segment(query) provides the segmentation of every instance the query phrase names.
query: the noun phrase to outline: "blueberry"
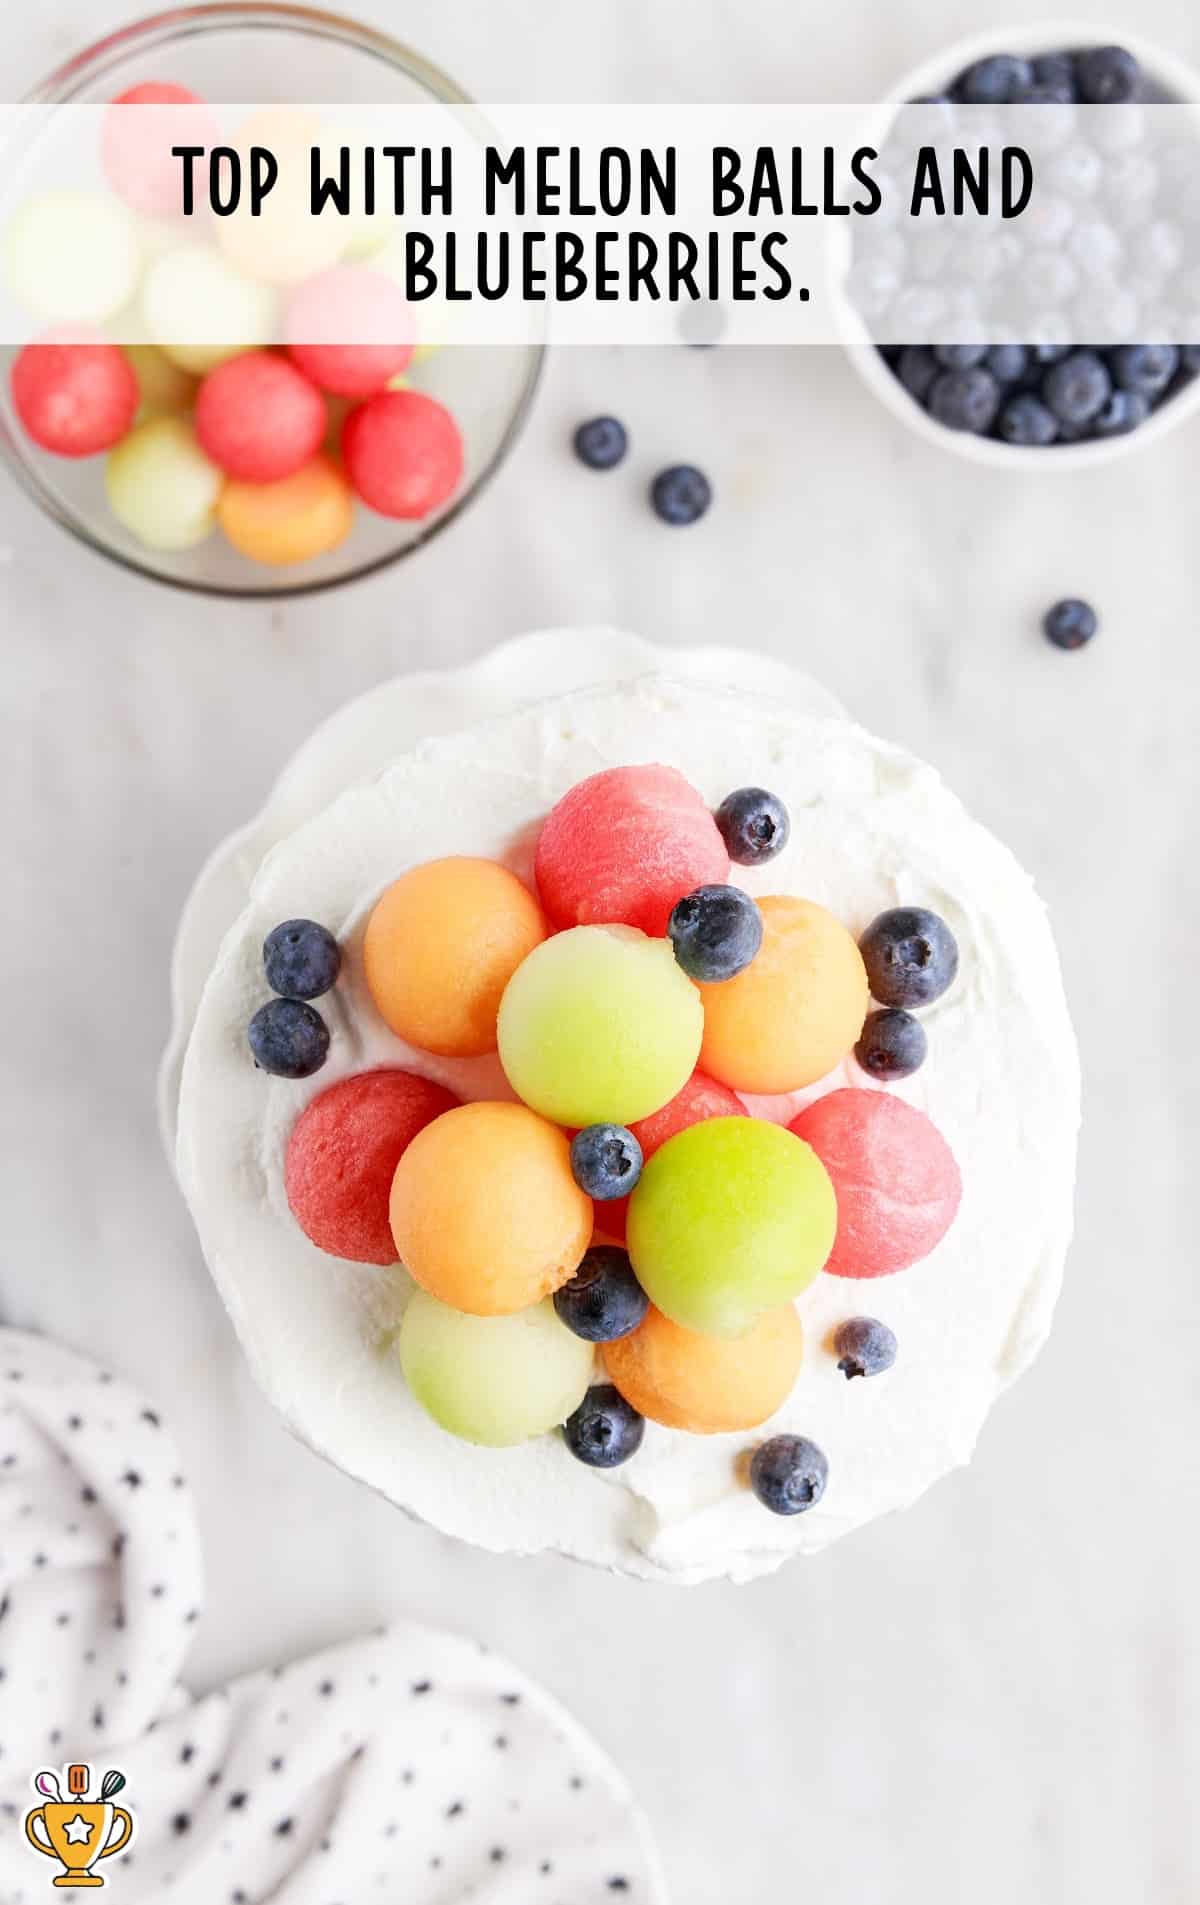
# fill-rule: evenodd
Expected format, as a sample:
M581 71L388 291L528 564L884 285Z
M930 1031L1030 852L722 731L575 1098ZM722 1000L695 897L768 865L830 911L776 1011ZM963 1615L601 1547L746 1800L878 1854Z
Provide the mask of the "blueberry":
M1054 442L1059 433L1059 422L1045 404L1031 392L1023 392L1008 399L1001 410L998 425L999 435L1007 442L1018 447L1045 447Z
M856 1317L843 1322L836 1332L833 1341L834 1352L839 1358L838 1366L848 1380L858 1377L868 1377L884 1372L895 1363L897 1352L897 1340L892 1330L879 1320L867 1317Z
M934 345L933 355L938 364L945 369L968 369L982 363L987 356L988 348L987 343Z
M1098 630L1098 618L1093 608L1082 599L1068 598L1055 603L1046 613L1043 620L1044 633L1053 645L1066 650L1078 649L1091 640Z
M637 1280L626 1250L614 1245L593 1244L586 1252L573 1277L555 1293L553 1301L560 1320L577 1336L592 1343L612 1342L630 1334L641 1325L648 1311L649 1299Z
M1181 348L1181 367L1188 376L1194 377L1200 373L1200 346L1194 345L1186 345Z
M655 477L650 491L653 508L662 520L674 526L687 526L699 520L707 511L712 500L712 489L708 479L698 468L686 465L675 465L664 469Z
M1137 392L1152 399L1162 394L1175 374L1179 361L1178 347L1165 344L1122 345L1112 351L1109 358L1115 383L1123 389Z
M933 383L939 374L939 367L932 351L927 346L904 346L897 367L897 376L904 387L918 402L923 403Z
M738 865L761 865L775 858L786 846L790 833L790 819L785 805L778 797L759 787L744 787L729 794L715 811L714 818L731 860Z
M576 454L585 465L596 470L608 470L619 464L625 456L628 448L628 436L624 425L614 417L599 416L582 423L575 432L573 441Z
M263 959L267 984L281 997L297 1000L311 1000L329 991L337 980L341 959L337 941L325 927L311 920L297 919L284 922L273 929L264 942Z
M1073 55L1066 51L1036 56L1031 63L1035 85L1061 89L1072 99L1076 96L1075 68Z
M924 1062L928 1051L927 1036L921 1023L909 1013L899 1008L886 1008L869 1014L855 1049L855 1056L860 1066L874 1078L885 1080L904 1078L917 1071Z
M1019 344L1002 344L992 346L987 353L986 366L996 380L1002 384L1017 382L1025 376L1028 368L1029 354L1027 347Z
M1049 366L1059 362L1068 356L1071 348L1069 344L1050 343L1036 343L1030 347L1030 353L1033 360L1038 366Z
M929 412L938 422L951 429L980 434L987 431L995 418L1000 396L999 387L991 373L979 365L968 369L943 371L930 389L928 405Z
M828 1462L822 1451L807 1438L780 1434L762 1444L755 1452L750 1465L750 1484L759 1501L774 1514L789 1516L805 1512L821 1500L828 1480Z
M259 1067L270 1074L295 1079L307 1077L319 1070L327 1058L330 1038L327 1026L319 1013L308 1003L296 999L276 998L261 1007L251 1019L247 1034L252 1053Z
M1004 105L1020 101L1034 83L1034 72L1029 60L1005 54L997 54L978 61L964 72L957 83L956 91L961 99L972 104Z
M1133 54L1118 46L1106 46L1086 50L1075 56L1076 83L1080 100L1090 104L1120 104L1132 99L1139 90L1141 75L1139 64Z
M1106 365L1094 352L1078 349L1050 367L1042 383L1042 397L1061 424L1087 424L1103 407L1112 389L1112 381Z
M1103 438L1126 434L1138 428L1150 414L1150 401L1144 394L1123 389L1115 389L1104 406L1092 421L1091 430L1094 437Z
M1072 85L1054 81L1039 81L1035 81L1020 103L1024 104L1036 104L1052 106L1066 106L1074 103L1074 89Z
M634 1189L641 1175L643 1155L640 1143L631 1131L617 1124L596 1123L578 1132L571 1144L571 1166L576 1183L589 1197L599 1201L607 1201L627 1195Z
M881 1005L907 1008L927 1006L940 997L952 983L958 970L958 947L952 931L940 917L926 908L898 907L878 915L859 941L872 995Z
M687 976L698 982L714 983L729 980L749 966L760 948L763 934L762 917L751 896L736 887L716 884L699 887L676 903L668 921L667 934L672 943L677 961Z
M563 1437L570 1452L585 1465L597 1468L612 1468L620 1465L636 1453L643 1441L645 1421L610 1383L590 1388L583 1401L563 1426Z

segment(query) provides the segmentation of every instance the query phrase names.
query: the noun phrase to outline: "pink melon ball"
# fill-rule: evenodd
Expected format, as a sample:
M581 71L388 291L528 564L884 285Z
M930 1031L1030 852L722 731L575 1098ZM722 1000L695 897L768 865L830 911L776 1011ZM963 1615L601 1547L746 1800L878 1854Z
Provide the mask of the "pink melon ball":
M393 378L405 370L412 356L416 339L416 321L400 287L391 279L364 266L337 265L308 279L293 292L285 315L284 338L293 361L322 389L341 397L364 398L384 389Z
M848 1278L873 1278L899 1272L929 1254L947 1233L960 1206L962 1183L958 1165L946 1141L925 1114L886 1092L849 1088L834 1091L812 1103L793 1120L788 1128L812 1147L832 1178L838 1206L838 1228L834 1247L825 1271Z
M451 1092L428 1080L399 1069L382 1069L350 1076L320 1093L304 1110L291 1132L283 1176L289 1207L303 1231L319 1249L342 1259L386 1266L398 1261L388 1212L392 1183L401 1156L420 1131L459 1102Z
M449 500L461 481L465 461L461 435L451 413L434 399L414 390L382 391L350 412L342 433L341 448L345 471L356 492L368 506L389 519L420 520Z
M657 938L663 936L675 902L701 884L726 882L730 863L725 845L704 799L674 767L650 764L604 770L575 785L553 808L541 830L536 850L535 877L543 905L556 927L624 923Z
M697 1070L679 1092L660 1109L630 1126L642 1149L646 1161L671 1138L681 1131L712 1118L748 1115L745 1106L735 1093ZM597 1228L619 1240L624 1239L629 1199L627 1197L604 1204L597 1213Z
M184 168L181 160L172 155L172 146L198 146L210 148L220 143L221 133L215 114L194 92L175 83L149 82L132 87L116 97L106 111L101 126L101 161L110 186L125 203L145 215L166 217L182 213ZM207 205L207 159L195 163L196 205ZM137 106L173 108L169 111L137 113Z
M40 447L54 454L72 458L87 457L112 448L131 430L140 400L137 377L126 355L114 345L101 341L48 341L26 345L13 361L9 379L14 408L26 432Z
M203 381L197 397L194 422L197 439L208 457L230 476L243 481L266 484L291 476L314 456L324 440L327 422L324 399L313 383L283 357L264 349L241 354L214 368Z

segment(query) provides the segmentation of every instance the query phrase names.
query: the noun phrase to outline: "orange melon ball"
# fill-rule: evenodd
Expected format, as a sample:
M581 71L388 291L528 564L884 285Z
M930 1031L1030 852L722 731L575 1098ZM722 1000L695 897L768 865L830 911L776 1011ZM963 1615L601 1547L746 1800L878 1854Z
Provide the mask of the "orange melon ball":
M762 945L752 964L730 981L699 986L704 1008L704 1034L699 1063L702 1070L726 1086L751 1093L772 1094L801 1089L825 1077L855 1045L865 1021L869 999L865 967L854 937L831 912L813 902L788 896L770 896L758 901L764 928Z
M524 1310L555 1291L575 1273L591 1238L593 1216L591 1200L574 1184L567 1136L526 1107L513 1103L475 1102L451 1110L427 1125L408 1146L396 1169L390 1196L390 1221L398 1256L415 1281L445 1304L473 1315L502 1315Z
M604 1345L602 1352L609 1377L625 1399L644 1416L668 1427L705 1435L750 1429L766 1421L784 1404L794 1385L802 1362L803 1336L798 1313L789 1305L764 1313L747 1334L731 1339L700 1334L675 1323L652 1306L635 1333Z
M538 902L512 873L496 862L472 857L452 857L416 866L389 887L377 903L368 921L363 951L366 982L380 1015L397 1035L422 1050L448 1057L482 1056L497 1050L497 1020L501 997L518 966L548 933Z
M266 483L227 481L217 505L217 521L232 545L250 560L274 566L296 565L332 551L344 541L352 527L354 508L353 493L337 466L327 456L319 454L290 476Z

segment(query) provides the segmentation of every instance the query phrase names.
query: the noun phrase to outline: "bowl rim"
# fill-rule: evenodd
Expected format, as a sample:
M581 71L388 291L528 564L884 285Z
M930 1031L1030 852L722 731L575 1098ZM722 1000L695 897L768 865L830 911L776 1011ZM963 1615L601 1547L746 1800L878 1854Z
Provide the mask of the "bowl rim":
M82 84L93 81L130 51L239 27L298 32L350 46L405 74L443 103L454 106L472 105L471 97L439 67L387 33L345 15L284 0L197 0L196 4L166 9L126 23L70 56L24 97L27 104L66 104ZM0 413L0 459L16 484L41 512L82 546L130 573L186 594L226 601L280 601L319 595L373 577L415 554L458 519L487 488L508 459L526 423L544 372L546 345L542 342L518 347L528 360L515 404L492 454L460 497L401 547L364 561L336 576L285 581L267 574L261 582L216 582L167 573L103 540L57 501Z
M901 385L844 297L837 301L845 326L844 347L861 378L896 419L920 438L973 464L1012 473L1021 469L1055 475L1104 465L1148 448L1191 418L1200 408L1200 377L1152 414L1135 432L1102 440L1053 446L1051 455L1039 447L1010 444L949 429L930 418ZM951 43L926 58L895 82L882 97L882 106L898 105L945 85L948 76L983 58L1001 51L1026 50L1033 56L1071 46L1122 44L1187 103L1200 103L1200 72L1144 35L1077 18L984 28Z

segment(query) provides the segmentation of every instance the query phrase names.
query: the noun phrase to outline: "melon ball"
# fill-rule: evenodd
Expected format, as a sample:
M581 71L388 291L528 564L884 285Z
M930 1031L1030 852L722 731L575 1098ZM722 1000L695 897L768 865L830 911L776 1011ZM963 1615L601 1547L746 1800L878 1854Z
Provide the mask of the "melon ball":
M888 1275L908 1267L929 1254L947 1233L957 1214L962 1194L961 1174L949 1145L927 1115L887 1092L850 1087L827 1094L801 1112L789 1129L812 1147L831 1177L838 1206L838 1236L826 1267L831 1274L859 1279Z
M306 111L289 107L263 109L241 125L232 143L242 157L243 193L237 209L217 221L217 239L232 268L248 278L276 285L293 284L334 264L344 244L343 222L331 202L316 216L311 209L310 150L320 143L320 122ZM250 148L255 145L267 148L278 162L278 177L256 216L251 209L249 185Z
M150 265L141 294L142 315L148 340L158 345L178 367L200 376L241 352L270 344L275 321L275 297L270 288L239 275L214 247L187 243L167 251Z
M497 1021L501 998L514 972L546 935L546 924L536 900L513 874L496 862L472 857L450 857L413 868L387 889L375 906L367 924L363 952L366 981L378 1011L393 1032L413 1046L446 1057L478 1057L497 1050Z
M581 1262L592 1233L592 1204L573 1181L567 1136L522 1105L478 1101L450 1111L427 1126L410 1144L398 1164L391 1191L390 1218L397 1254L417 1283L451 1307L476 1315L506 1314L527 1308L566 1283Z
M338 467L327 457L319 454L294 473L272 482L227 481L216 512L219 525L232 546L250 560L273 566L293 566L332 552L344 542L353 527L354 499Z
M101 159L108 182L121 199L138 212L156 218L182 213L184 163L172 155L173 146L197 145L209 148L220 143L221 133L216 114L189 89L169 82L147 82L122 91L105 111L101 128ZM196 161L197 177L206 172L206 160ZM138 113L137 106L171 109Z
M680 898L700 885L726 882L729 872L729 856L711 813L699 794L675 768L654 764L606 769L578 783L552 809L539 834L535 866L536 882L548 915L557 926L616 923L634 926L655 938L665 935L671 910Z
M54 324L100 324L115 315L133 295L142 260L134 218L124 206L104 194L58 188L27 200L9 221L4 242L5 276L14 295L27 310Z
M137 379L139 394L138 422L142 422L154 417L181 414L192 407L198 385L195 378L175 363L158 347L150 344L130 344L122 347Z
M212 532L223 481L222 474L200 449L190 425L181 418L156 418L138 426L109 455L105 473L106 492L113 514L138 541L160 551L175 552L196 546Z
M787 1304L760 1315L746 1332L733 1338L720 1338L687 1329L652 1307L641 1326L630 1335L604 1345L601 1352L609 1376L625 1400L642 1415L669 1428L701 1434L729 1433L756 1427L776 1413L788 1399L797 1378L803 1357L803 1331L795 1309Z
M139 403L138 381L128 360L116 346L102 342L45 342L29 345L19 352L11 367L10 384L14 408L24 429L37 444L54 454L74 458L86 457L107 450L120 441L132 427Z
M515 972L503 996L498 1019L499 1052L507 1078L520 1098L553 1121L577 1128L599 1123L629 1124L658 1110L681 1089L695 1067L704 1022L697 990L679 968L667 941L651 939L631 928L593 926L560 933L536 948Z
M550 1301L540 1302L514 1315L478 1316L464 1314L418 1289L406 1309L399 1337L400 1365L413 1396L439 1426L466 1441L490 1447L513 1446L561 1425L583 1401L593 1368L593 1349L561 1324Z
M648 1159L678 1132L711 1118L748 1115L740 1099L731 1091L697 1071L664 1107L644 1119L635 1121L630 1127L642 1150L643 1160ZM603 1219L605 1229L619 1242L625 1238L629 1198L625 1197L607 1202Z
M396 284L387 277L360 265L339 265L310 279L291 294L284 319L284 340L297 367L323 389L337 396L363 398L383 389L408 366L413 354L415 323L412 309Z
M764 939L754 962L730 981L700 985L705 1023L701 1064L714 1078L736 1090L767 1095L799 1090L822 1079L854 1048L868 1011L868 984L862 957L852 935L830 912L809 900L775 895L759 900Z
M378 513L397 520L421 520L450 499L463 479L464 447L458 428L450 412L433 398L411 389L381 391L352 411L343 429L341 447L347 475L363 501Z
M268 351L253 351L238 356L215 368L204 380L197 397L195 416L196 435L203 449L228 475L253 483L269 483L294 473L313 457L323 441L326 425L325 406L316 387L283 357Z
M292 1130L285 1158L284 1181L289 1207L304 1233L317 1248L341 1259L388 1266L397 1260L389 1213L391 1187L399 1160L415 1136L436 1118L457 1105L454 1095L436 1083L400 1069L380 1069L347 1077L318 1094L302 1112Z
M647 1163L629 1202L627 1245L639 1281L659 1310L691 1330L731 1336L743 1333L760 1313L796 1298L820 1272L831 1252L837 1224L836 1198L828 1173L811 1147L784 1128L745 1116L704 1121L672 1137Z

